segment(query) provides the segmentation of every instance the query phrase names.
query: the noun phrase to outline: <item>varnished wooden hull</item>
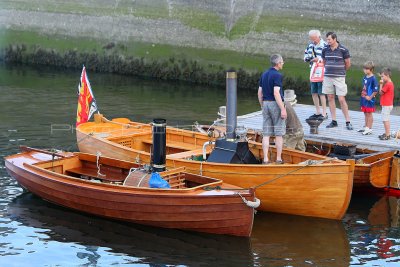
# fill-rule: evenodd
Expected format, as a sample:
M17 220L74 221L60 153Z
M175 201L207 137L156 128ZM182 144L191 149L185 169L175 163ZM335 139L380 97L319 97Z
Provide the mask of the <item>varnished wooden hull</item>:
M357 153L362 154L371 154L356 161L355 165L353 187L354 190L372 189L380 189L389 187L393 156L395 151L378 152L366 149L357 149ZM326 155L333 151L333 145L328 143L323 143L310 140L305 140L307 144L307 152L309 152L321 155ZM262 142L262 136L259 132L249 131L248 136L251 140L258 142ZM221 126L213 127L213 134L218 137L223 135L225 132L225 127ZM210 126L200 126L202 131L206 131L210 129ZM398 185L395 186L397 189Z
M33 165L35 158L28 152L6 157L5 163L8 173L18 181L21 186L44 199L59 205L91 214L108 218L153 226L211 233L241 236L250 236L253 220L253 209L245 205L242 200L235 192L221 194L214 190L205 194L203 190L163 190L100 183L96 183L37 168ZM249 193L244 193L245 197L251 199Z
M262 201L259 210L332 219L341 219L345 213L349 204L353 185L354 163L338 162L330 164L320 164L313 166L304 166L297 164L271 165L249 164L227 164L206 162L176 158L171 153L167 158L167 166L172 167L184 166L188 172L219 178L230 184L245 188L254 187L266 182L267 184L256 189L256 196ZM77 130L77 140L84 140L77 143L80 151L90 153L101 151L104 155L116 157L122 159L138 159L143 162L149 162L151 156L147 152L119 145L95 135L89 136L80 126ZM288 162L292 161L299 162L312 158L323 160L324 157L292 150L289 154L283 156L284 161ZM192 135L195 140L201 139L198 133L185 133L187 139Z
M303 167L298 165L278 166L265 166L259 165L245 166L238 164L232 164L202 163L186 160L167 160L167 165L179 167L184 165L191 173L201 173L205 175L217 177L228 183L244 188L248 188L256 186L266 182L272 182L256 189L256 195L261 201L261 205L258 210L299 215L336 219L340 219L344 216L350 201L352 189L352 179L353 173L352 166L348 164L344 164L340 166L313 166ZM282 177L274 181L277 177Z
M377 188L375 189L385 188L389 187L389 179L391 172L392 162L395 151L378 152L364 149L365 150L357 150L357 153L368 155L360 159L356 160L355 166L354 177L354 190L364 189L368 189ZM333 144L322 144L315 142L307 140L308 146L314 147L315 152L325 152L332 151Z

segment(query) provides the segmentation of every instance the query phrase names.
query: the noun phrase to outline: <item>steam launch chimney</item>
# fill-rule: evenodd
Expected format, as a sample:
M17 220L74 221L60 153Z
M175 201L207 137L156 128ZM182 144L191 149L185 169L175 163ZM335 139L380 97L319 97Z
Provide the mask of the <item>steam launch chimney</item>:
M152 154L152 171L155 172L160 172L165 171L166 167L165 165L166 163L166 120L164 119L153 119L152 127L153 137Z
M211 153L207 161L209 162L230 163L254 164L259 163L252 153L249 149L247 140L237 139L236 129L237 127L237 73L232 70L226 72L226 139L217 139L215 145L215 149ZM247 135L245 131L243 135ZM243 132L242 128L241 132Z
M227 141L236 141L236 134L235 132L237 124L237 72L229 70L226 74L226 115L227 113L226 120L226 137Z

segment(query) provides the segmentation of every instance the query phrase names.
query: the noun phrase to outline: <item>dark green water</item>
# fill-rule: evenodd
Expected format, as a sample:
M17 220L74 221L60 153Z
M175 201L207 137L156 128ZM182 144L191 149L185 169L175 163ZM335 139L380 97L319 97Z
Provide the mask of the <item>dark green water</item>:
M354 196L348 212L342 221L337 221L264 213L256 213L252 238L236 238L153 228L121 223L85 215L58 207L41 200L23 191L7 173L2 159L0 165L0 266L157 266L346 266L350 265L377 266L398 266L400 260L399 201L396 197L380 196ZM45 68L13 67L0 66L0 157L18 152L18 145L76 150L75 133L72 128L75 123L77 92L80 71L64 71ZM210 123L215 119L218 107L225 104L225 88L207 88L135 79L123 76L88 73L100 111L108 117L127 117L144 123L161 116L167 119L169 125L188 126L195 121ZM239 114L255 111L258 107L255 91L254 96L239 95Z

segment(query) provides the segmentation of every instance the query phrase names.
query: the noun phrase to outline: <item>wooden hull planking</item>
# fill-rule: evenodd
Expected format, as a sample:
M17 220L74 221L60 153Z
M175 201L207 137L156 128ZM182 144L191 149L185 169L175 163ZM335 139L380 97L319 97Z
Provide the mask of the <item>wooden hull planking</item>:
M240 197L232 191L223 195L203 190L204 189L185 192L170 190L160 190L108 184L96 183L44 170L33 165L20 163L25 160L19 156L6 158L6 167L9 174L17 180L24 188L46 200L62 206L103 217L135 223L167 228L172 228L218 234L223 234L241 236L250 236L253 220L253 209L246 206ZM251 199L249 193L243 192L246 198ZM21 162L16 165L15 161Z
M372 189L378 189L390 187L389 178L391 174L391 169L393 162L392 162L395 151L378 152L367 149L358 149L356 153L361 154L371 154L371 155L356 161L354 175L354 179L353 186L355 190ZM312 140L305 140L307 144L306 151L321 155L326 155L333 151L333 144L317 142ZM262 135L258 132L250 130L248 133L248 138L257 142L262 142ZM222 136L225 132L225 127L221 126L211 128L215 129L213 135L216 131L217 136ZM211 127L210 126L203 126L201 130L206 131ZM394 188L399 188L396 184Z

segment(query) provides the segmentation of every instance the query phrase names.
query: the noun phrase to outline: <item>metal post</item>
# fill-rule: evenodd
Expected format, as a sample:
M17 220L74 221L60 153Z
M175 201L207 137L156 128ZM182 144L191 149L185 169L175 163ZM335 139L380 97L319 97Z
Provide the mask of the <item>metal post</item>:
M158 172L165 171L166 155L166 120L164 119L153 119L152 129L153 133L152 157L152 168L153 172Z
M226 101L227 99L226 106L226 138L228 141L232 141L236 140L236 135L235 131L237 123L237 73L234 71L227 71L226 78Z

